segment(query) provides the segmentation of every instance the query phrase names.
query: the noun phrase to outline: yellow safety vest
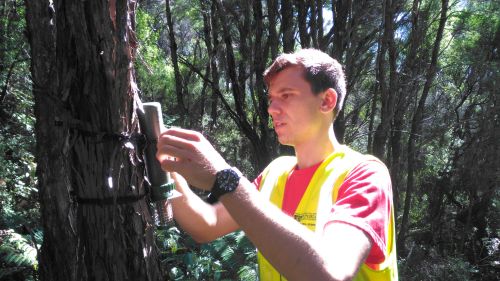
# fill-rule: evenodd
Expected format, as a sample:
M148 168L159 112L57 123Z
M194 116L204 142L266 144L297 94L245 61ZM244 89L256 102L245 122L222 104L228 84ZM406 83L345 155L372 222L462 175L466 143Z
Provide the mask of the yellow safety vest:
M313 175L307 188L300 201L294 216L294 219L318 234L321 235L332 207L337 200L338 190L346 177L352 169L363 161L376 158L372 156L361 154L345 146L342 146L326 158ZM259 190L275 205L281 209L283 200L285 185L289 174L296 165L296 158L291 156L284 156L276 159L263 171ZM354 280L398 280L395 234L394 213L391 207L391 216L386 238L388 255L383 263L369 266L365 263L361 266ZM258 258L260 281L286 280L259 252Z

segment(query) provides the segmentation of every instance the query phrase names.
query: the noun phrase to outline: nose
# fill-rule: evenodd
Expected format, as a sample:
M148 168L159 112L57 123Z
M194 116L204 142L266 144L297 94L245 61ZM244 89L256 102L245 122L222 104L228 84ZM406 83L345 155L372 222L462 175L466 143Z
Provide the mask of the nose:
M276 115L280 113L281 111L281 109L278 101L272 101L268 106L268 112L271 117L273 117L273 115Z

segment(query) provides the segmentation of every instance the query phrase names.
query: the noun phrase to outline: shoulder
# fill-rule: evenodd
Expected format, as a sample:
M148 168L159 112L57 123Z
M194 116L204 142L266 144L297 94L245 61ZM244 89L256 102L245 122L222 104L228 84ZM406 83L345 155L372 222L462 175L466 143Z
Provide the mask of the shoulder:
M274 180L280 175L292 169L296 164L296 157L292 156L282 156L273 160L259 175L254 181L254 185L259 189L261 188L262 182L265 178L268 182L270 177Z
M391 181L389 172L385 164L377 158L373 156L369 155L364 155L363 160L356 164L353 168L348 174L346 178L346 182L354 180L359 181L368 181L373 184L382 186L391 185Z
M282 156L275 159L265 168L261 174L265 176L268 173L272 171L283 170L289 169L296 165L296 157L292 156Z
M369 154L364 154L352 149L347 146L343 146L342 149L344 157L349 164L350 168L347 174L346 180L351 177L356 176L366 176L374 174L389 177L389 173L387 168L385 164L381 160L374 156Z

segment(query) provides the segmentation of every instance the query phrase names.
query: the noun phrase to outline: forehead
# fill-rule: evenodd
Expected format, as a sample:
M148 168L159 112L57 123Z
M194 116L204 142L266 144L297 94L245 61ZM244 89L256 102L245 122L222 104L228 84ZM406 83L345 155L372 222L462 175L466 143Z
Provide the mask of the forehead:
M295 88L306 87L304 86L310 87L309 82L305 80L304 69L300 66L289 66L276 74L271 80L269 84L269 91L278 91L282 88Z

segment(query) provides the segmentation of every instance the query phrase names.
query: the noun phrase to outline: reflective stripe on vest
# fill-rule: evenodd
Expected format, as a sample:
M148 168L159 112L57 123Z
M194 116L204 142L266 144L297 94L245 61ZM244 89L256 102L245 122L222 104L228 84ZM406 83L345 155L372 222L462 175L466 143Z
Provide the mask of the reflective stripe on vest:
M376 159L375 157L358 153L345 146L342 146L333 153L327 157L314 173L298 205L294 218L312 231L315 231L317 235L321 235L332 207L336 201L339 187L352 169L365 160ZM263 172L260 187L260 192L281 210L285 186L289 174L296 165L296 157L286 156L275 159ZM354 280L398 280L397 271L397 263L395 245L394 215L391 209L391 217L387 234L387 250L390 254L383 263L379 264L362 265ZM261 281L287 280L258 252L259 275Z

